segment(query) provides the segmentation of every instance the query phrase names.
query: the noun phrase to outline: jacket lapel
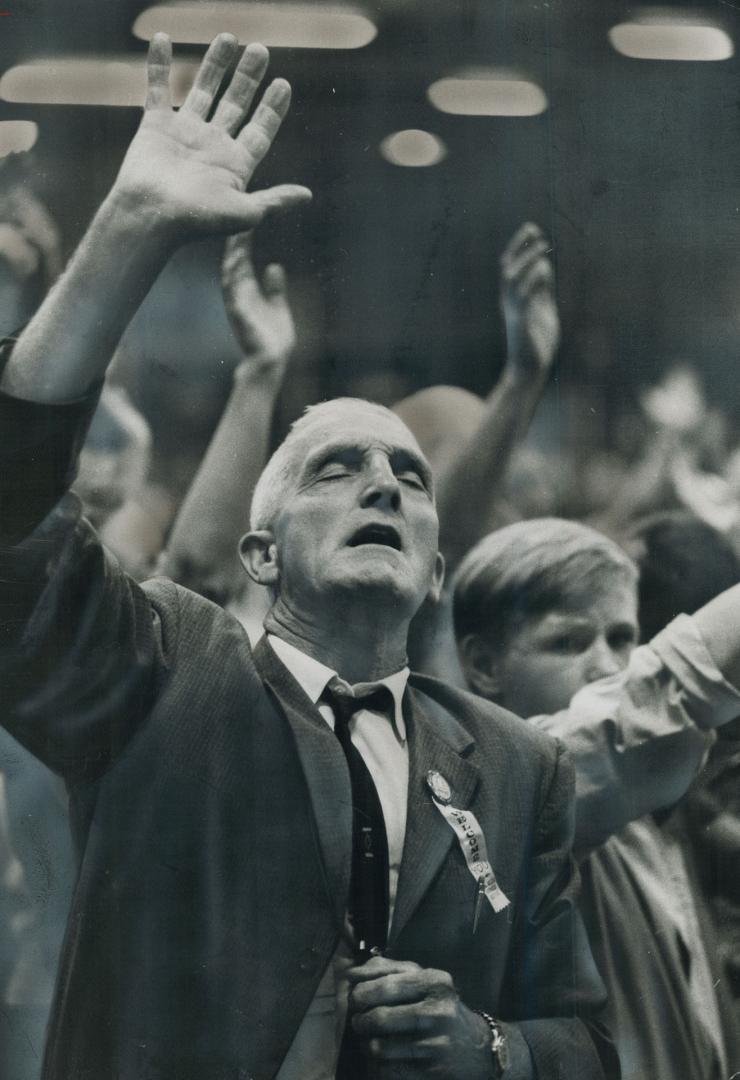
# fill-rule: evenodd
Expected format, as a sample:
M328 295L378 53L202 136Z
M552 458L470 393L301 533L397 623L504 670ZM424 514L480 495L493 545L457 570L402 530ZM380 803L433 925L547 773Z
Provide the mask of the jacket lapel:
M450 785L452 805L465 810L470 804L480 780L478 768L464 757L474 745L471 735L441 706L410 688L407 697L407 720L409 732L409 783L406 834L393 918L388 943L393 946L434 879L454 839L454 833L434 804L426 781L428 770L434 770L441 774Z
M433 802L426 781L428 770L436 770L447 780L452 792L452 804L462 809L469 807L480 780L479 770L467 757L474 745L471 735L438 703L410 686L405 699L409 746L409 781L406 834L389 944L391 948L418 906L440 868L455 837ZM344 922L350 881L352 845L352 796L348 769L338 740L308 697L263 637L254 650L254 660L264 682L273 693L292 730L311 799L328 890L339 926Z
M349 773L343 753L337 739L315 706L263 637L254 649L254 661L264 682L273 693L293 732L297 750L310 795L329 895L339 926L344 922L350 881L352 846L352 799Z

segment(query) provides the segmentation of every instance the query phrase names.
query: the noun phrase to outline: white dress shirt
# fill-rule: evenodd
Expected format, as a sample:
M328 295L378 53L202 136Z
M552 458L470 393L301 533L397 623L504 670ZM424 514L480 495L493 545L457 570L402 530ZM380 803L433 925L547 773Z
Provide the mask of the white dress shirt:
M409 674L408 666L378 681L388 687L395 701L393 717L367 709L359 709L350 721L350 737L367 765L377 789L386 827L389 861L389 925L393 914L406 828L409 762L402 702ZM344 935L322 978L320 985L277 1076L277 1080L330 1080L334 1077L346 1018L348 986L346 971L353 964L352 931L347 921ZM319 701L327 684L341 675L275 635L269 634L267 641L333 730L334 715L330 705Z

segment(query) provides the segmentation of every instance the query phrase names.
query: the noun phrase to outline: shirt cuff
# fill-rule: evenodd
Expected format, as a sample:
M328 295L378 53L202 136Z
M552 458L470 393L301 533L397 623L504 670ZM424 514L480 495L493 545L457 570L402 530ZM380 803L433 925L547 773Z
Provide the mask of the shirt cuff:
M668 671L674 675L683 695L683 704L694 723L704 730L709 730L720 726L740 715L740 692L724 678L712 659L695 621L688 615L682 614L677 617L651 641L649 646L658 656Z

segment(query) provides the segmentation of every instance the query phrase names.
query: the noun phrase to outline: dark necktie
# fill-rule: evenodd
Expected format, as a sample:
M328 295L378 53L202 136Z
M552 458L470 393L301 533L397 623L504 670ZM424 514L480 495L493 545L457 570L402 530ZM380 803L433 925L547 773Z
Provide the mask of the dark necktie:
M334 677L325 689L320 699L331 706L335 719L335 732L346 757L351 781L353 808L353 830L352 863L349 902L349 916L355 935L355 957L357 964L366 961L374 950L382 951L386 944L389 908L388 845L382 808L373 779L359 751L352 743L349 726L352 717L362 708L389 714L394 705L392 692L382 684L360 684L353 688ZM355 1035L348 1015L335 1074L336 1080L373 1080L377 1071L368 1058L361 1040Z
M334 710L335 732L346 757L350 775L353 805L353 831L352 864L349 903L349 916L354 930L357 962L364 962L374 951L382 951L386 944L389 912L388 844L382 808L372 776L360 753L351 740L349 724L356 712L366 709L387 714L393 707L393 695L384 684L360 684L354 689L336 678L327 685L321 698Z

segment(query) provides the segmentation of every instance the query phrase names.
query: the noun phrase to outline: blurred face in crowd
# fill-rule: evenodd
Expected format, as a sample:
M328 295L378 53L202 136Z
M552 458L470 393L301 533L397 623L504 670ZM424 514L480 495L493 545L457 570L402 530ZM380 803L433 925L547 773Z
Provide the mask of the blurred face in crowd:
M618 572L606 572L596 589L585 595L574 594L543 614L526 619L508 635L507 643L487 658L491 673L490 696L509 709L525 718L540 714L549 714L567 708L572 697L587 684L623 671L638 640L637 597L634 583Z
M46 210L28 190L24 181L12 180L4 173L0 185L0 334L16 332L30 317L53 279L60 270L58 234L55 226Z
M438 522L429 467L410 431L393 415L355 401L338 402L302 428L292 442L290 477L270 529L250 534L268 554L268 561L262 563L262 581L277 588L279 602L303 622L310 621L329 601L360 600L370 608L382 604L395 619L409 619L429 593L438 594L444 565L437 549ZM265 581L264 569L274 571L273 580Z

